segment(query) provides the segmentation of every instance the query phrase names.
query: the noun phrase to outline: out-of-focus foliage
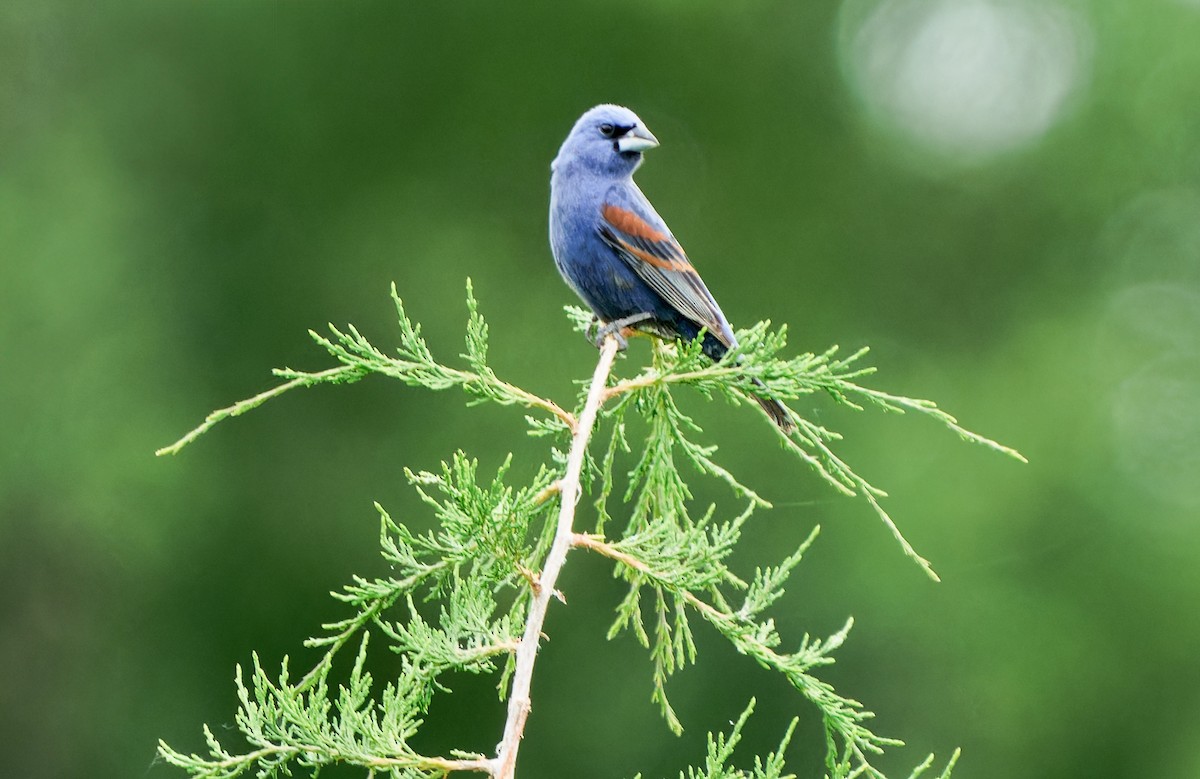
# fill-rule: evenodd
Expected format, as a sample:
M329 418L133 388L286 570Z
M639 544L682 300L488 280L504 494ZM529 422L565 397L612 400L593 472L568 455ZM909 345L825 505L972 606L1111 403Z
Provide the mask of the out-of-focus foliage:
M870 344L890 387L943 402L969 427L1020 448L1031 465L1009 464L906 417L842 423L850 458L893 495L887 507L945 580L936 586L899 555L863 505L836 499L721 400L689 405L734 471L777 507L746 525L746 543L793 548L817 519L823 540L777 608L818 632L833 632L851 612L857 626L830 678L871 703L880 731L912 736L895 767L963 746L957 773L981 778L1200 774L1200 620L1200 404L1200 7L1193 0L1012 2L682 3L663 0L609 4L150 2L99 4L18 0L0 7L0 665L0 731L12 775L174 775L151 761L159 735L186 749L199 721L229 721L228 671L256 646L270 668L334 609L325 595L375 555L375 499L398 510L411 503L402 469L427 470L462 446L493 470L512 449L514 473L536 461L515 415L377 382L293 395L210 437L181 461L151 456L205 410L268 387L270 365L316 368L303 330L339 320L382 331L392 314L379 295L393 279L437 352L457 348L464 276L490 301L491 361L503 375L543 396L567 396L595 358L559 314L572 295L555 275L545 241L548 164L575 116L597 101L622 101L640 112L662 142L638 176L735 324L788 323L796 352ZM596 643L623 588L586 563L566 572L597 591L570 603L571 628L545 647L521 769L530 777L590 774L601 759L611 775L666 775L704 751L703 732L725 731L752 694L759 712L740 735L751 754L776 748L779 723L797 713L793 695L697 630L710 666L674 678L671 703L688 717L683 738L668 736L645 692L648 674L635 641ZM488 751L503 713L487 686L464 678L430 716L454 729L428 740ZM801 713L788 764L820 772L820 754L801 751L821 725ZM835 414L833 403L815 399L805 413Z

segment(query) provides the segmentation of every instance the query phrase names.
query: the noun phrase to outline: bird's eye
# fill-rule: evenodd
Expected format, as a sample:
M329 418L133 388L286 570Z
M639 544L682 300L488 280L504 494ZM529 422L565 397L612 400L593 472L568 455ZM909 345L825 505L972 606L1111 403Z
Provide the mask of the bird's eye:
M609 123L605 123L600 125L599 130L602 135L607 138L611 138L613 136L615 129L613 125Z

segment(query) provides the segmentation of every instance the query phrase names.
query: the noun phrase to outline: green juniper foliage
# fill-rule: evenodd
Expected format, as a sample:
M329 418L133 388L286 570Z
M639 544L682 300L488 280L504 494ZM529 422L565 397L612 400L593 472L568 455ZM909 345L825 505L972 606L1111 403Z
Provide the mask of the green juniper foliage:
M306 673L294 680L286 657L278 673L262 667L256 655L249 673L237 668L237 727L246 746L229 750L205 727L208 755L186 754L160 742L160 756L196 777L273 776L336 764L360 765L367 776L435 777L462 770L511 777L524 716L510 705L511 754L420 755L410 743L449 671L494 674L502 698L512 694L521 661L531 673L540 621L534 625L534 645L522 651L522 635L552 592L557 570L547 565L555 540L607 557L629 589L616 611L609 638L629 631L648 651L653 669L653 697L672 732L682 727L667 697L667 678L696 659L695 616L760 664L776 671L820 711L824 723L827 778L884 777L870 759L900 741L875 734L867 725L873 714L814 675L846 638L853 621L825 640L805 635L791 652L765 612L783 593L784 584L818 535L818 528L788 557L741 578L725 565L751 513L770 504L712 459L717 447L698 442L700 427L677 407L673 392L682 386L744 404L753 376L781 401L823 391L849 409L876 408L925 414L967 439L1022 460L1017 452L964 429L933 403L884 393L856 383L873 370L858 365L866 350L839 359L836 349L784 359L785 331L762 323L738 334L741 346L719 365L708 362L698 344L655 344L652 364L635 376L617 380L598 373L602 447L586 460L579 486L593 496L596 513L589 533L571 529L575 499L558 488L571 478L565 446L586 446L585 416L501 380L487 364L488 330L468 282L465 367L453 368L435 359L392 286L401 340L394 357L378 349L353 327L313 337L339 364L323 372L275 371L286 383L210 415L201 426L158 454L175 453L219 421L240 414L295 387L355 381L376 373L429 389L461 388L473 401L526 408L530 434L552 439L546 461L530 484L508 485L508 460L490 479L480 474L475 460L460 452L435 472L405 472L437 520L436 530L417 535L378 504L381 550L391 572L385 578L356 578L335 595L351 612L305 643L321 655ZM780 442L834 489L867 500L911 558L935 579L931 565L913 550L877 500L884 495L834 453L838 433L794 414L797 430ZM679 775L691 779L733 777L772 779L784 776L783 753L796 724L789 725L778 750L743 771L728 765L753 706L752 701L727 737L710 735L704 763ZM720 518L714 505L697 512L684 473L719 478L745 507L732 518ZM371 633L401 657L400 674L380 687L364 669ZM352 640L358 646L346 681L333 689L329 677L339 653ZM610 505L618 496L630 506L625 529L612 535ZM640 452L623 486L615 464L622 453ZM567 312L580 331L590 326L590 314L574 307ZM932 755L910 774L916 778L932 765ZM436 616L416 605L435 602ZM940 776L949 777L957 752ZM629 443L634 428L645 440Z

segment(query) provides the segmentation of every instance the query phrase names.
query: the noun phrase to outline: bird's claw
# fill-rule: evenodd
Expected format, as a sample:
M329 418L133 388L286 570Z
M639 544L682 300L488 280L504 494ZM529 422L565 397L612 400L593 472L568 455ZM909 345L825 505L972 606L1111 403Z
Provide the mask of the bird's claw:
M626 328L649 319L653 316L647 312L640 312L605 324L598 327L600 320L595 317L585 332L597 348L601 348L606 338L611 335L616 339L618 346L618 351L625 351L628 346L628 341L622 331Z
M614 328L611 324L607 324L597 330L592 340L593 344L597 349L601 349L606 339L611 335L617 340L617 351L625 351L628 347L628 339L621 333L620 328Z

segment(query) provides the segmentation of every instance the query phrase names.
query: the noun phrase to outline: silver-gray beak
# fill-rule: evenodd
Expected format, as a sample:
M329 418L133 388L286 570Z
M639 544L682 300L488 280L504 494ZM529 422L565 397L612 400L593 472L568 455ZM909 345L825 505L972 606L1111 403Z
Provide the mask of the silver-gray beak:
M616 144L621 153L640 152L657 147L659 143L654 135L647 128L640 126L636 126L619 139Z

